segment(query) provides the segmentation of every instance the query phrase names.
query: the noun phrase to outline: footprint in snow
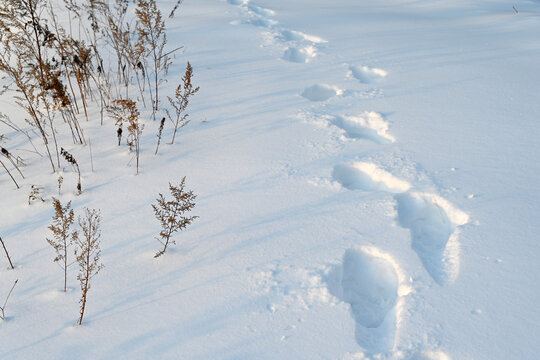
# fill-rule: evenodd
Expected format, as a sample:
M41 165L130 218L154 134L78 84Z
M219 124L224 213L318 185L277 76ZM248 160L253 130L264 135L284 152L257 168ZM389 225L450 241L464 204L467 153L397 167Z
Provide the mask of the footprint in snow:
M284 52L282 59L292 62L301 63L306 63L316 56L316 49L312 46L307 46L302 48L292 47L288 47Z
M394 346L395 334L399 323L398 319L402 296L407 294L405 287L401 287L401 276L398 266L391 257L375 248L349 248L344 255L342 264L334 269L329 276L328 283L330 293L350 305L351 314L356 323L355 336L357 343L369 353L377 353L390 351Z
M319 37L313 35L309 35L298 31L292 30L284 29L280 31L279 38L284 41L305 41L310 42L314 44L319 44L326 43L327 41Z
M459 227L469 222L469 215L457 209L446 200L435 194L416 192L410 192L411 185L371 163L361 162L355 162L350 164L341 164L334 167L332 177L344 187L350 190L379 191L393 193L397 204L398 221L401 227L409 229L411 234L411 247L418 255L425 269L438 284L443 285L453 282L458 277L460 256Z
M410 184L402 180L395 177L391 174L380 168L375 164L364 162L355 162L350 164L342 164L335 166L332 174L333 178L346 188L350 190L377 191L381 191L393 193L403 193L410 189Z
M453 282L457 278L459 271L460 250L459 237L459 227L469 222L469 215L457 209L446 200L434 194L415 192L410 192L396 195L398 217L399 225L410 230L413 250L417 253L427 271L438 284L443 285Z
M368 139L380 144L385 144L394 142L396 139L387 133L389 125L384 119L382 115L376 112L367 112L367 111L357 116L336 116L329 121L334 125L344 130L347 137L355 139Z
M361 83L372 84L376 83L380 81L387 76L387 72L384 70L376 68L370 68L366 66L349 66L349 75L355 78L361 82Z
M290 46L285 49L282 59L292 62L301 63L307 63L313 58L317 56L317 45L327 42L326 41L318 37L312 35L308 35L298 31L284 29L280 31L276 38L283 41L291 43Z
M278 24L278 22L274 20L261 17L257 16L255 16L250 19L249 19L245 22L254 26L261 27L269 28L273 27Z
M273 10L265 8L258 6L252 5L248 5L248 10L260 16L263 16L270 17L275 15L275 12Z
M343 94L343 90L336 87L324 84L317 84L307 88L302 92L301 96L309 100L314 102L325 101L337 95Z

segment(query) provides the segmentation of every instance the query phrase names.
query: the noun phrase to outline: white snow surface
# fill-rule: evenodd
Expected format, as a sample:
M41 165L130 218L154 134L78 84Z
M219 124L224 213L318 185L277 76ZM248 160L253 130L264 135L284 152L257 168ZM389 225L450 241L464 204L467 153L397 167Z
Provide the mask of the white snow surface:
M537 123L540 112L540 2L528 0L511 3L500 0L384 0L378 1L322 0L185 0L169 23L169 47L185 46L170 71L163 93L172 94L188 60L194 65L194 84L201 87L188 108L192 122L181 130L174 145L168 145L173 130L166 127L159 155L154 156L158 123L146 116L139 176L126 149L117 147L114 123L108 118L100 127L98 109L93 108L84 129L92 144L93 172L89 146L73 145L64 131L59 140L81 163L83 194L74 196L74 174L66 166L61 201L70 201L79 215L84 207L102 209L102 261L105 267L92 281L83 325L77 327L79 291L75 265L69 268L68 293L62 292L63 275L46 240L53 211L50 197L58 195L56 177L44 161L29 153L21 190L16 190L6 173L0 172L0 233L17 268L10 271L4 252L0 252L0 306L15 279L19 279L6 308L7 319L0 321L0 359L454 359L537 359L540 352L540 289L537 282L540 275L540 128ZM185 175L187 187L198 195L193 214L201 217L173 239L177 241L162 258L152 258L161 245L153 239L161 231L149 204ZM32 149L24 137L2 127L8 149ZM18 120L23 117L8 91L0 97L1 111ZM27 204L31 184L43 186L44 203ZM175 1L159 1L167 15Z

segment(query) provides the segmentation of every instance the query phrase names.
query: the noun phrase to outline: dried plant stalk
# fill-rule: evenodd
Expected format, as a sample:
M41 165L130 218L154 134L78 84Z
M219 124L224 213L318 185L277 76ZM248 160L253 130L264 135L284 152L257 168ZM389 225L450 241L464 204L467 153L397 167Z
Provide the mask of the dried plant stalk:
M39 186L33 185L31 185L31 190L28 197L28 205L31 205L32 202L40 200L41 202L45 202L45 201L40 195L40 193L43 189L44 188Z
M78 222L81 229L81 235L74 240L76 260L79 265L79 273L77 277L80 283L81 290L80 307L80 316L78 321L78 325L82 325L84 313L86 309L88 292L91 288L90 283L91 279L100 272L103 267L101 260L100 238L101 236L101 218L99 210L90 209L86 208L84 217L79 217Z
M119 143L122 135L121 126L123 123L127 123L128 137L128 144L130 145L130 149L134 146L136 154L136 172L139 173L139 165L140 141L144 127L144 125L140 121L140 114L135 102L130 99L116 99L108 109L111 116L115 121L116 125L120 127L117 132Z
M1 315L0 314L0 319L5 320L6 316L5 311L7 304L7 303L12 292L18 282L18 278L14 283L7 296L4 302L3 306L0 307Z
M48 140L43 127L42 117L39 113L39 108L45 109L56 151L57 162L59 167L59 156L57 143L52 120L50 96L54 99L57 88L58 78L53 66L49 60L48 51L51 47L55 37L48 27L46 22L41 17L45 4L45 0L2 0L0 8L0 23L1 43L0 70L10 77L14 86L24 97L17 97L27 103L21 106L26 109L33 119L35 126L39 128L44 140L54 173L55 167L48 146Z
M135 0L136 5L135 12L138 20L136 28L138 36L137 43L137 47L141 48L143 54L151 60L153 67L153 86L154 90L153 95L150 87L150 94L152 98L152 115L155 121L155 115L159 109L160 100L159 99L159 86L168 72L168 68L171 63L170 55L183 47L177 48L169 52L165 52L165 47L167 43L166 28L161 12L158 8L155 0ZM147 74L150 86L150 79L147 72Z
M194 88L191 81L193 76L193 69L189 61L187 64L186 71L182 78L182 84L179 84L175 92L175 98L168 97L169 103L175 110L174 116L170 114L169 110L167 108L166 113L169 119L173 123L174 129L173 136L170 144L174 144L175 139L178 129L187 125L191 121L187 119L189 115L185 111L189 103L190 97L199 91L199 87Z
M14 267L8 252L3 240L2 239L0 236L0 243L1 243L8 260L10 265L11 269L14 269Z
M78 174L77 193L79 196L82 192L82 190L81 175L79 165L75 158L68 152L63 148L61 148L61 153L65 160L73 166L76 170Z
M7 158L16 169L24 180L25 178L23 174L17 165L17 163L13 160L13 156L12 155L8 150L3 147L1 147L0 152Z
M21 189L20 188L14 177L12 175L9 170L1 160L0 159L0 163L3 167L12 180L15 184L17 188L17 189Z
M71 200L64 207L59 200L53 197L53 205L55 213L52 219L52 223L48 228L52 231L54 239L47 238L46 240L54 249L57 255L53 261L58 263L64 272L64 292L67 292L67 269L72 264L68 262L68 249L70 245L78 239L78 232L70 229L74 222L74 212L71 208Z
M162 136L162 132L164 127L165 122L165 118L163 117L160 123L160 124L157 137L158 137L158 140L155 152L155 155L157 155L161 140Z

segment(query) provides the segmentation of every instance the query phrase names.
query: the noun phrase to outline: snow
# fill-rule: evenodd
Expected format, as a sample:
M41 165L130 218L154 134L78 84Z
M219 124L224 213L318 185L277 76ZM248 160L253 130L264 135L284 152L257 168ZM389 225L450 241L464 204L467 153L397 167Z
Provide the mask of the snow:
M189 104L190 124L181 130L174 145L169 145L172 129L166 127L159 155L154 157L158 121L152 122L146 108L139 176L128 150L117 147L115 127L110 120L99 126L99 109L91 108L91 121L82 125L92 144L93 171L89 147L74 145L59 120L59 141L81 163L83 194L75 196L76 174L64 164L62 193L58 196L57 177L42 159L25 150L33 149L25 137L0 125L8 139L1 145L28 159L21 191L0 171L0 233L17 269L9 270L4 254L0 252L0 303L15 280L19 279L6 308L8 317L0 323L0 359L402 359L535 359L539 352L540 314L538 307L540 188L539 131L540 2L525 0L512 4L501 0L417 1L387 0L377 1L185 0L169 25L169 47L184 46L171 69L162 94L172 94L189 60L194 67L194 85L202 87ZM79 293L75 266L69 269L68 292L64 294L62 272L52 261L55 253L45 240L52 215L51 196L72 204L79 215L85 207L101 209L103 219L102 260L105 267L93 280L83 326L76 326ZM177 241L163 257L152 258L160 244L153 239L161 231L150 206L160 192L166 195L169 182L178 183L182 177L197 196L194 224L173 238ZM24 118L8 91L0 97L1 111L20 121ZM27 204L31 185L43 186L44 203ZM165 1L159 3L167 14L175 2Z

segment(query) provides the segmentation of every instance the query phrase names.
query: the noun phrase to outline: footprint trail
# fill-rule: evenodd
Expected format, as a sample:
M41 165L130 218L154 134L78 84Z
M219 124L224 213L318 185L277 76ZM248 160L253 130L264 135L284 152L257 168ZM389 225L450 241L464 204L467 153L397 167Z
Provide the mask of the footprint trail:
M416 252L425 270L438 284L443 285L453 282L459 274L460 250L459 236L461 227L469 222L469 216L436 194L410 190L412 185L369 162L357 161L352 163L335 165L332 172L332 178L346 189L353 190L386 192L393 195L396 202L397 220L400 226L410 231L412 250ZM401 322L400 313L404 295L412 291L408 286L403 286L403 275L393 258L375 248L362 247L346 250L341 265L337 266L328 279L328 289L332 295L349 304L355 324L355 339L368 355L385 356L394 350L398 328ZM319 50L328 42L324 39L298 31L280 27L273 10L252 4L247 0L227 0L230 4L238 6L243 14L242 23L264 28L266 38L283 50L280 60L298 64L308 64L319 56ZM341 129L346 137L353 139L364 139L380 144L392 144L397 140L388 133L389 125L381 114L370 110L354 116L346 115L319 116L329 123ZM317 83L304 89L300 95L311 102L325 102L335 97L373 98L381 93L381 89L370 89L367 93L354 90L343 90L335 86ZM357 80L360 84L376 84L384 80L388 75L387 71L375 67L348 65L347 77ZM413 354L411 360L450 360L443 352L421 351ZM298 297L284 296L286 302L297 303Z
M240 22L255 26L265 28L272 34L274 41L280 42L285 45L281 59L289 62L298 63L307 63L318 55L318 46L327 42L327 41L319 37L294 30L288 29L279 29L278 25L278 21L272 18L276 15L274 10L251 4L248 0L228 0L229 4L237 6L241 9L246 18ZM238 24L238 20L231 23Z

